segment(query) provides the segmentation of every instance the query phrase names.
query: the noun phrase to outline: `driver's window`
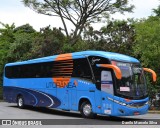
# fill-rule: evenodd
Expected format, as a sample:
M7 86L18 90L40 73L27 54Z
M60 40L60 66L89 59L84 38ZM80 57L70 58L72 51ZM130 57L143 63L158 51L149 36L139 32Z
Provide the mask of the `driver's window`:
M96 56L89 56L88 58L91 66L92 68L92 69L94 76L97 89L101 90L101 73L103 70L103 68L97 67L96 64L110 64L110 62L107 58ZM105 68L104 70L106 70Z

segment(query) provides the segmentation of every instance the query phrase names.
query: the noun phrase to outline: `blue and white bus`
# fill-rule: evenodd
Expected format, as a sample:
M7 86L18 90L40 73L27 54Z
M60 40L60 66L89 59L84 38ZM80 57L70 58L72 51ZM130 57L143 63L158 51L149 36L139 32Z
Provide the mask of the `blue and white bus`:
M136 59L132 57L116 53L100 51L83 51L73 53L63 54L40 58L21 62L9 63L5 65L3 83L3 97L5 101L12 103L17 103L18 107L22 108L27 105L38 107L44 107L60 109L65 110L80 111L83 117L89 118L93 118L97 114L107 115L114 116L126 116L139 115L147 113L148 109L148 99L146 80L145 81L144 71L147 71L151 73L154 81L156 81L156 75L154 71L150 69L146 68L142 68L140 62Z

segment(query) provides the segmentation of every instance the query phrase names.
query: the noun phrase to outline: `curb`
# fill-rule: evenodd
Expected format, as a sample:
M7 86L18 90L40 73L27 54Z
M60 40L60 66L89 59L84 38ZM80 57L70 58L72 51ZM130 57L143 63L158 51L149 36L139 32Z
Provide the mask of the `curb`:
M148 111L148 113L153 114L160 114L160 111L156 110L151 110L153 111Z

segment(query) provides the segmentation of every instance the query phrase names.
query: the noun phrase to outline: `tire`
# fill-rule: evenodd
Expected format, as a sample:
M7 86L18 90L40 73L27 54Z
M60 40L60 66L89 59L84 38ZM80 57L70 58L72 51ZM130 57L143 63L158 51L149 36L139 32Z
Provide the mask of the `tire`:
M87 118L95 118L96 114L95 115L92 111L92 105L88 102L83 102L80 107L80 112L82 116L82 117Z
M17 101L17 106L22 109L26 106L24 104L24 100L23 96L18 96Z

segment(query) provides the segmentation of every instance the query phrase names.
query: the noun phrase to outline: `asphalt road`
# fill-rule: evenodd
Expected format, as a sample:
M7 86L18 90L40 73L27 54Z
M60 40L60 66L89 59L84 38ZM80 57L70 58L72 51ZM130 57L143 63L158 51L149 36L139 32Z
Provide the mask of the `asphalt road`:
M104 127L106 128L107 126L112 125L113 128L115 127L122 128L120 127L126 128L130 127L133 128L138 126L136 125L126 125L126 123L132 123L135 121L142 123L140 122L145 122L147 119L155 121L153 123L157 121L155 120L160 120L160 114L149 114L129 117L117 117L99 116L99 115L94 119L83 119L79 113L77 112L69 112L56 110L45 108L28 107L24 109L19 109L16 104L8 103L4 102L0 102L0 119L7 120L7 119L16 120L16 119L19 120L24 121L28 119L32 121L36 120L37 121L41 121L39 120L45 119L43 124L50 123L53 125L54 123L54 128L57 127L61 127L59 128L66 127L64 128L76 126L76 128L80 127L80 128L88 126L86 127L90 128L99 127L99 124L101 128ZM145 128L150 127L158 127L158 125L145 125ZM137 127L143 128L144 125L141 125ZM45 126L49 127L51 126L47 125ZM1 127L7 127L5 126L0 126ZM125 124L125 125L123 124L124 122ZM18 127L16 126L15 126L16 128ZM120 125L122 126L117 126ZM37 126L40 127L42 126Z

